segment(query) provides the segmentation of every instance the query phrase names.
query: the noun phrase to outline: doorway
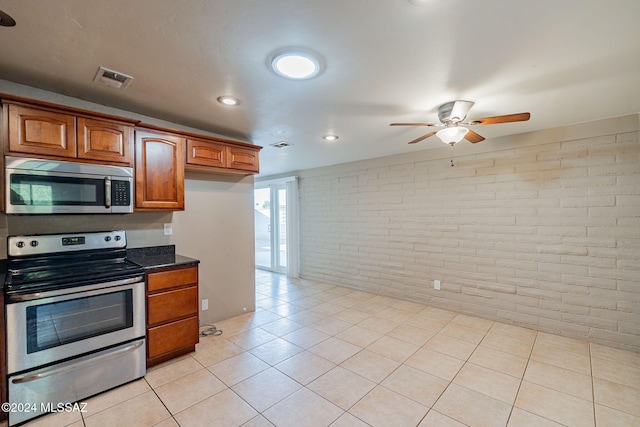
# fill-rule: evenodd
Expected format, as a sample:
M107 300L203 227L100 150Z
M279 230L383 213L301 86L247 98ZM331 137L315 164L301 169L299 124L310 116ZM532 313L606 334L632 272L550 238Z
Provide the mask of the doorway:
M256 267L262 269L285 274L291 278L298 278L300 266L299 253L298 183L297 176L255 182L254 191L255 245L255 253Z
M256 267L276 272L287 273L287 255L288 251L287 242L287 191L285 183L280 183L254 189L255 240L255 257Z

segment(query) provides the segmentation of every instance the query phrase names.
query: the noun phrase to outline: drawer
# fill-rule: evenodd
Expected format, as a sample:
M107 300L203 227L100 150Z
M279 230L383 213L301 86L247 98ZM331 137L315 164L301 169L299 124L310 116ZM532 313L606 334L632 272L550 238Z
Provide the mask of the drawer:
M148 329L148 351L147 358L151 359L179 349L192 346L198 343L199 333L198 316L188 318Z
M197 284L198 278L198 269L196 265L195 267L181 268L149 273L147 275L147 280L148 292L150 292L167 289L180 286L192 284Z
M192 315L197 315L198 311L198 289L196 285L195 286L162 292L148 296L148 324L151 325L161 323L175 319Z

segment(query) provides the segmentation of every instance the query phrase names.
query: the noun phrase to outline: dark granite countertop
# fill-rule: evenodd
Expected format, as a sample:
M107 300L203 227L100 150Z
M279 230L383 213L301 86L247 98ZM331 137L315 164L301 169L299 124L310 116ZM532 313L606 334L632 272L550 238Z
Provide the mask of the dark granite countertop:
M146 270L150 270L171 267L193 265L197 265L200 261L192 258L176 254L174 245L168 245L164 246L157 246L127 249L127 259L141 266Z

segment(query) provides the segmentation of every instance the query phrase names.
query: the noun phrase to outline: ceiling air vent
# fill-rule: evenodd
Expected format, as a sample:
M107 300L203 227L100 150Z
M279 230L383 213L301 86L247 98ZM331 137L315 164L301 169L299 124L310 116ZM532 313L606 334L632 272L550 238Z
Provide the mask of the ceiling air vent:
M119 89L125 89L132 81L133 77L127 75L119 72L108 69L104 67L100 67L93 81L104 84L111 87Z
M294 145L288 142L282 141L280 142L269 145L276 148L284 148Z

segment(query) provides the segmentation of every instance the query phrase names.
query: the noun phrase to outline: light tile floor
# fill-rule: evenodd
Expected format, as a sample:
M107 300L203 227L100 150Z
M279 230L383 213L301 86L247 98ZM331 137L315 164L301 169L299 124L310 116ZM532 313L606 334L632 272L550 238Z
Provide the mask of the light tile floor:
M145 378L87 400L87 413L63 413L44 416L27 426L181 426L186 427L345 426L512 426L640 426L640 354L526 329L408 302L310 281L290 280L280 275L256 271L256 311L215 324L225 332L219 337L203 337L194 353L150 370Z

